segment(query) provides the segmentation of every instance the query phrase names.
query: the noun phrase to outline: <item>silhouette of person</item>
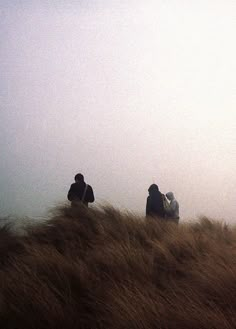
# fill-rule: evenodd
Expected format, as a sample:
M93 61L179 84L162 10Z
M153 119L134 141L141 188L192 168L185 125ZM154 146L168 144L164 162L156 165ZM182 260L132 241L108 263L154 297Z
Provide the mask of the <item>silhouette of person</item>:
M160 192L158 187L156 184L152 184L148 189L149 195L147 198L146 209L146 216L156 216L164 219L165 215L163 200L164 195Z
M71 206L77 206L81 204L81 203L87 206L88 206L88 203L91 203L95 201L93 190L91 186L85 183L84 178L84 176L80 173L75 175L75 183L72 184L68 192L68 193L67 197L70 202L71 200Z
M179 222L179 204L175 198L173 192L169 192L165 194L167 198L170 202L168 206L165 211L167 216L167 219L169 219L177 223Z

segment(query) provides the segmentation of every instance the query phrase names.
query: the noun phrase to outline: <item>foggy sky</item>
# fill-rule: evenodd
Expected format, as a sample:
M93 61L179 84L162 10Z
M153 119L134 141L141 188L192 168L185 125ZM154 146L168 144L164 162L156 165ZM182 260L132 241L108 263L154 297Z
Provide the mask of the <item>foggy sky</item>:
M236 222L236 205L235 198L236 176L235 170L236 158L236 86L235 1L192 0L108 1L13 1L1 1L0 22L0 64L1 68L0 83L0 144L1 148L0 169L0 215L11 214L33 216L42 215L47 209L66 200L66 195L75 174L82 171L87 182L93 186L97 203L106 201L116 206L144 213L148 186L155 181L163 193L173 191L180 204L181 217L188 219L203 214L232 222Z

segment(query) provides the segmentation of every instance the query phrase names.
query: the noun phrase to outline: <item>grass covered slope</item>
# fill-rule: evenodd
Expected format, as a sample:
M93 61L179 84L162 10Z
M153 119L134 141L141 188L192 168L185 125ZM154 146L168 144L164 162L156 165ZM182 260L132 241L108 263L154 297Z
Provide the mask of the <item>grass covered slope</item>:
M100 329L104 328L123 329L127 328L196 329L224 329L235 328L236 318L236 230L210 221L206 219L194 224L165 224L151 219L147 220L109 208L90 210L83 209L75 210L66 207L58 210L54 217L47 223L30 229L28 236L16 236L3 227L0 231L0 328L9 329L29 329L63 328Z

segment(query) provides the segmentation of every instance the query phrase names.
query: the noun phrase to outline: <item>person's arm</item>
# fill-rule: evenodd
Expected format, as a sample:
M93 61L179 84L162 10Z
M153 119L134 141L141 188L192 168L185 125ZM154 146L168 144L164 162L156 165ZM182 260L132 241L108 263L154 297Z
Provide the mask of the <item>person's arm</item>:
M150 197L147 197L146 208L146 216L150 215L151 211L150 206Z
M176 208L177 206L176 201L171 201L169 205L169 211L168 212L169 216L173 217L174 215L175 217Z
M177 201L175 200L174 199L172 206L173 215L174 217L179 218L179 205Z
M165 214L168 215L169 215L170 209L170 205L165 195L163 193L162 195L163 205Z
M74 198L73 184L72 184L68 192L68 193L67 197L69 201L72 201Z
M86 201L91 203L95 201L93 190L91 186L89 184L88 187L87 191L86 195L87 193L86 197Z

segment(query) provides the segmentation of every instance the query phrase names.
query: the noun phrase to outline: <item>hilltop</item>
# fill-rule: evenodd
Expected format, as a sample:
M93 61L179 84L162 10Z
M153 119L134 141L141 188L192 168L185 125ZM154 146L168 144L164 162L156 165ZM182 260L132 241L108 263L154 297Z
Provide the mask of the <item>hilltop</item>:
M5 225L0 230L0 328L9 329L54 329L58 328L79 329L102 329L106 328L121 329L157 328L164 329L210 329L235 329L236 316L236 229L205 218L196 222L177 225L170 223L163 223L157 220L138 217L131 213L121 212L111 207L106 207L95 209L72 209L68 207L62 207L57 209L47 222L28 226L26 235L17 235Z

